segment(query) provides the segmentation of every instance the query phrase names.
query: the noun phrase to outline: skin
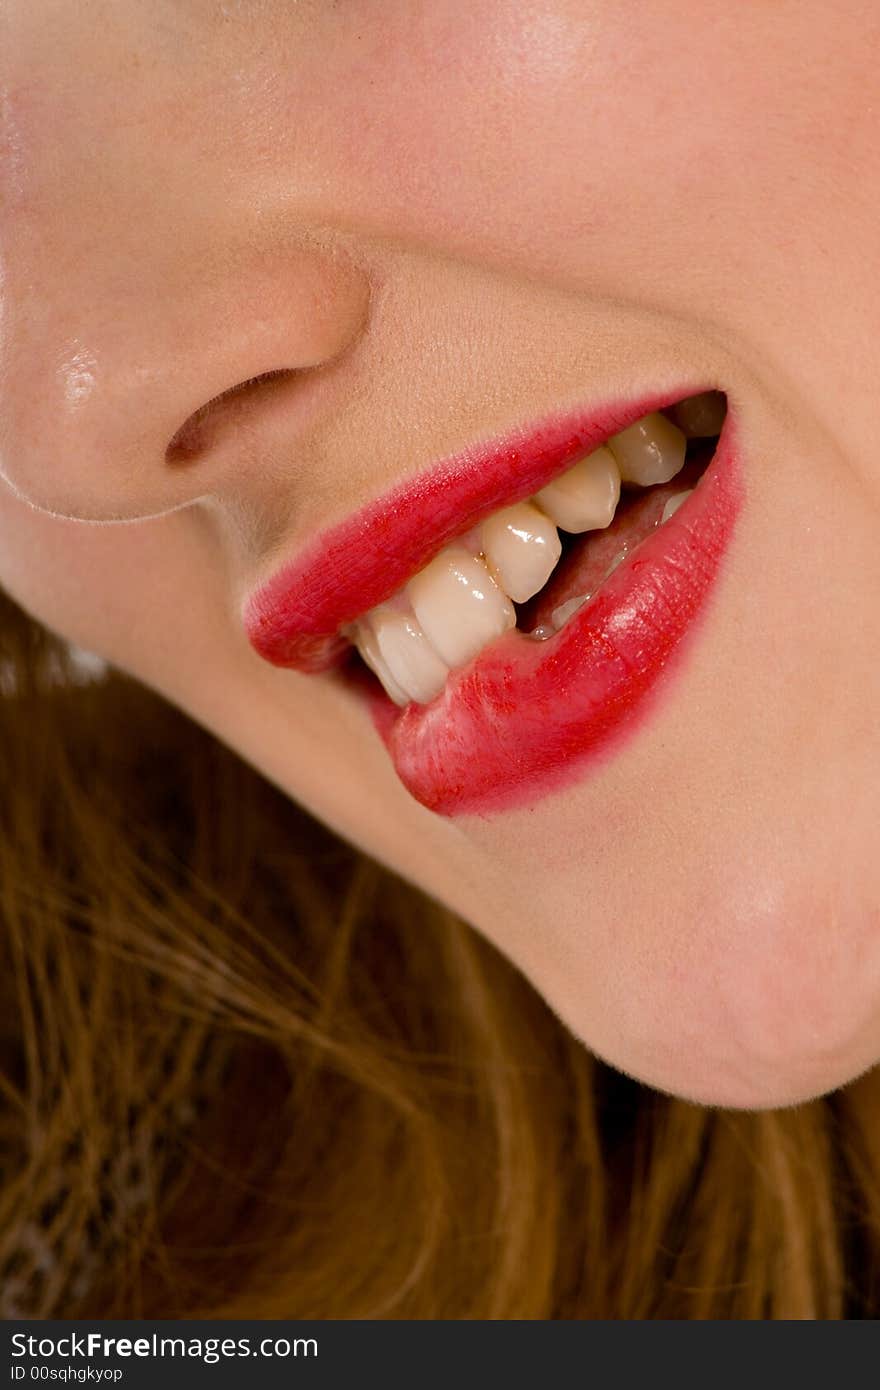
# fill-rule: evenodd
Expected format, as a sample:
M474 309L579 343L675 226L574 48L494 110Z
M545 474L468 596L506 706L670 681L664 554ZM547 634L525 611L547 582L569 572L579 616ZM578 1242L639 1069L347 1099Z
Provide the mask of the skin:
M880 16L871 2L829 8L818 0L649 0L626 6L615 0L153 0L4 0L0 96L2 323L0 342L0 583L39 620L162 692L344 836L459 911L514 961L578 1037L610 1063L661 1089L715 1105L760 1108L794 1103L846 1083L880 1060L880 749L876 595L880 586L878 425L880 140L873 100ZM703 380L722 385L739 420L745 502L710 612L670 693L628 747L583 781L524 810L486 818L439 819L414 803L399 785L363 706L331 676L301 676L266 666L248 647L238 616L244 596L315 533L445 454L553 411ZM185 460L165 456L169 440L198 406L263 372L288 374L233 394L204 445Z

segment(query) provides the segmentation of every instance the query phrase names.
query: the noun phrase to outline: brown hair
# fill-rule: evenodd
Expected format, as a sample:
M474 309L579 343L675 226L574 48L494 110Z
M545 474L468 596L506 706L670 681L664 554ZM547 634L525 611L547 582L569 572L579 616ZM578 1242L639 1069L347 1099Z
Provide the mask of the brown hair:
M563 1028L525 980L468 927L334 838L204 731L139 684L113 671L101 683L78 684L65 646L0 597L3 787L0 815L0 908L2 915L0 1286L4 1316L185 1316L455 1318L837 1318L880 1314L880 1113L875 1072L833 1096L788 1110L751 1114L705 1109L651 1091L596 1061Z

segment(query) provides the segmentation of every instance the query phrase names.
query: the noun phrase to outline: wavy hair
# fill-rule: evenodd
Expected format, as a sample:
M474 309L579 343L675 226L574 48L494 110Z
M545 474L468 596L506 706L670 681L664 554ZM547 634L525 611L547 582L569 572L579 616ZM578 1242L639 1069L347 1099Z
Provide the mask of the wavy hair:
M770 1113L723 1112L658 1094L597 1061L570 1035L521 975L466 924L333 837L204 730L144 687L110 668L102 679L83 682L65 645L0 596L2 1013L0 1017L0 1296L4 1317L589 1318L836 1318L880 1315L880 1112L877 1073L819 1101Z

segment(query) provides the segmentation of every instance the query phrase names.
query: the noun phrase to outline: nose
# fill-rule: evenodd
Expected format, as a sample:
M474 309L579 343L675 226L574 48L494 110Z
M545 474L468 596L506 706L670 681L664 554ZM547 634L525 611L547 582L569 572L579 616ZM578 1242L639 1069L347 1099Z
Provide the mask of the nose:
M260 245L256 236L183 237L169 226L138 241L136 226L121 245L109 239L79 250L69 244L60 258L22 237L7 258L6 337L0 348L0 372L5 380L0 473L17 494L43 512L84 521L127 521L161 515L206 496L222 496L225 486L242 487L242 456L233 446L213 447L206 432L207 421L224 424L222 407L236 399L233 429L249 424L249 467L254 467L253 426L269 397L252 389L255 380L286 378L284 431L294 445L297 427L297 373L307 380L344 356L364 330L369 304L369 276L332 240L290 230Z

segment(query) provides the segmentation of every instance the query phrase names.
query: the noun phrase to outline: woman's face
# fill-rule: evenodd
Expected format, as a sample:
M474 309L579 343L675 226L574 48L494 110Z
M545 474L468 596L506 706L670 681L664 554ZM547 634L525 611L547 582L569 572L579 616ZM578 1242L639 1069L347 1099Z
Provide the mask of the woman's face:
M163 692L336 830L461 913L508 955L591 1050L648 1083L698 1100L743 1107L789 1103L837 1086L880 1060L880 633L880 471L875 380L880 369L880 134L874 101L880 18L873 3L771 0L467 0L6 0L0 93L0 354L0 583L43 623ZM319 640L378 605L402 641L423 642L438 603L453 647L472 620L454 607L467 563L481 565L480 524L578 461L552 448L580 428L581 457L641 414L713 386L728 395L727 441L692 499L555 639L493 634L512 621L503 594L475 665L456 648L441 694L395 707L347 646ZM407 589L412 573L453 542L443 575ZM500 519L502 538L521 559L541 551ZM281 571L271 608L253 596Z

